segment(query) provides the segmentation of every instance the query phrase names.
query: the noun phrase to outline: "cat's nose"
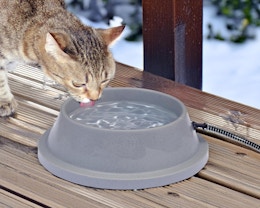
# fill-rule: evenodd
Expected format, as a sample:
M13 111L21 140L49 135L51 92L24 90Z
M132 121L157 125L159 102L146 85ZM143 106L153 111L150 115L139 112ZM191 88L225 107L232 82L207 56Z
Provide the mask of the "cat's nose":
M94 90L96 91L88 91L88 96L87 94L88 99L92 100L96 100L99 99L100 95L100 91Z

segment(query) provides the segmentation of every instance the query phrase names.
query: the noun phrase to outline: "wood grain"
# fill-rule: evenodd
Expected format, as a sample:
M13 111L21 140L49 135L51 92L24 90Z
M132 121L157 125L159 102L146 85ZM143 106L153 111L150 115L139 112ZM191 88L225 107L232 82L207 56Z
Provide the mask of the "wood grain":
M9 192L2 189L0 189L0 207L4 208L7 207L24 208L39 208L43 206L41 206L36 204L28 200L18 196L15 194Z
M164 187L134 191L116 191L95 189L76 185L53 176L40 165L37 158L37 143L43 133L52 126L59 112L60 107L66 98L65 96L56 100L56 96L65 94L63 90L56 86L49 86L46 90L42 88L42 72L36 69L26 67L18 69L15 73L9 74L11 87L19 104L19 110L14 118L0 118L0 185L6 189L0 191L0 202L14 207L13 203L26 207L42 204L51 207L138 207L234 207L258 207L260 197L260 155L255 152L233 144L204 135L210 146L208 164L196 176L184 181ZM223 99L151 74L139 71L126 65L118 64L116 77L110 86L117 87L138 87L156 90L169 94L178 98L186 105L191 119L200 122L208 122L231 131L238 133L259 144L260 132L259 110ZM246 116L243 122L237 124L222 117L232 110L242 111ZM13 194L20 193L23 197Z
M100 190L79 186L55 177L45 170L38 162L35 148L20 145L20 149L17 149L15 142L11 142L1 137L0 163L1 177L0 181L2 185L9 188L20 192L28 198L32 198L39 203L45 204L51 207L61 207L65 206L70 207L140 207L172 207L173 204L185 207L208 207L210 204L212 207L225 206L222 201L214 200L220 198L226 199L227 207L238 207L242 205L249 205L253 207L258 203L257 199L244 194L216 184L200 178L194 177L179 183L164 187L137 191L120 191Z
M143 31L144 53L144 70L187 85L201 89L202 87L202 5L202 0L181 0L183 1L175 0L143 0Z

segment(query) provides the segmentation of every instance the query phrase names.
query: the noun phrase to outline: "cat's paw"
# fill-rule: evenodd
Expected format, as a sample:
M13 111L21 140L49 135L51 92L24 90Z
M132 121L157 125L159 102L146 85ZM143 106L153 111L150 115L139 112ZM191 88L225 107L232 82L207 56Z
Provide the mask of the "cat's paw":
M14 114L15 110L16 111L18 105L15 99L13 97L12 100L8 102L4 101L1 101L0 99L0 117L6 117L11 115Z

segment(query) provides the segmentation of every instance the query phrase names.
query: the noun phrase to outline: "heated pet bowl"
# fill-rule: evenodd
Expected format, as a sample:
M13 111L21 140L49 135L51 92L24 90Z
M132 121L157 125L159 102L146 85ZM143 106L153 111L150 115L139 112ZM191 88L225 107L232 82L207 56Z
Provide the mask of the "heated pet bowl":
M177 99L171 96L155 91L136 88L107 88L103 93L102 98L96 102L95 106L90 108L98 107L106 103L115 103L123 101L146 104L150 108L150 104L157 109L164 109L165 113L158 113L161 115L169 115L167 123L143 128L137 123L134 129L106 128L86 124L70 118L72 113L80 109L80 105L72 99L68 99L61 107L61 111L57 119L52 128L47 131L40 139L38 146L38 157L41 164L49 171L53 174L63 179L79 184L91 187L109 189L141 189L166 185L186 179L192 176L201 170L208 160L208 144L197 134L193 128L185 106ZM119 123L123 124L127 123L128 116L124 118ZM137 110L136 113L142 116L146 113ZM156 116L148 114L145 119ZM91 115L97 115L93 111ZM94 109L87 109L91 111Z

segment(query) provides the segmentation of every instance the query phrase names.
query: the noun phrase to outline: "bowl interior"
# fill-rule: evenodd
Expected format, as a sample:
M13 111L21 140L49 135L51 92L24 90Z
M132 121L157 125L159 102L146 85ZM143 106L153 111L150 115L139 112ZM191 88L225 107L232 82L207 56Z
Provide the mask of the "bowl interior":
M99 119L107 123L111 123L111 125L104 125L100 124L99 128L127 130L130 129L139 129L151 128L165 125L174 121L186 113L183 104L178 100L170 96L158 92L145 90L139 90L130 88L124 89L106 89L102 98L96 102L95 106L86 108L80 108L77 102L70 101L61 109L63 114L82 124L86 121L86 125L97 127L93 121L93 119ZM146 127L146 123L155 124L148 127ZM137 126L132 125L128 129L127 125L133 123ZM119 126L117 128L112 126L114 123ZM113 117L117 117L114 120Z

